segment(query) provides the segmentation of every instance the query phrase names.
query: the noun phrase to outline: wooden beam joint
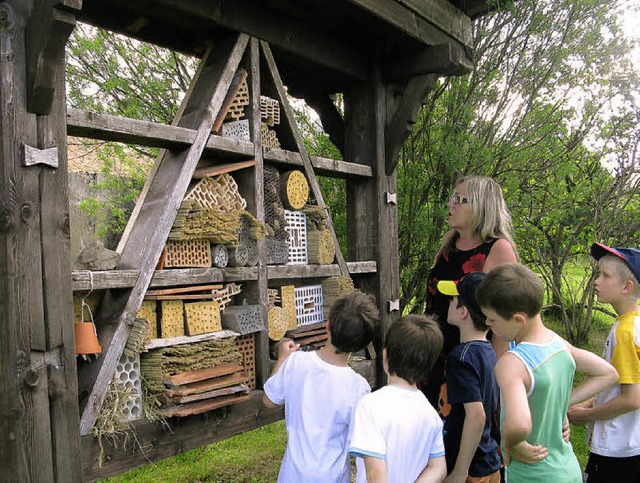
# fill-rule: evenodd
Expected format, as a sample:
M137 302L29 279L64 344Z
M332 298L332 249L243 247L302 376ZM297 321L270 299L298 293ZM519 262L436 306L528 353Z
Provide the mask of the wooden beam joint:
M82 0L41 0L36 2L28 22L26 30L27 88L27 108L29 112L46 115L50 111L55 91L55 82L57 70L64 65L64 54L67 41L75 26L76 20L76 12L82 8Z

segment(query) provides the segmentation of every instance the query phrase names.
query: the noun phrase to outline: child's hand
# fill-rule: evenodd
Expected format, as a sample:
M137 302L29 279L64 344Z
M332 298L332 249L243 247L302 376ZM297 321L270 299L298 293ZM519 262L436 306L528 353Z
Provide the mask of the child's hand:
M291 353L296 351L300 348L300 344L295 343L290 339L282 339L279 345L278 354L279 360L285 360Z
M467 474L462 475L458 474L454 471L448 475L445 479L443 483L465 483L467 480Z
M512 458L522 463L529 464L537 463L548 456L548 449L539 445L534 446L526 441L522 441L510 449L512 450L505 455L505 466L509 465Z
M579 426L590 422L589 416L591 405L587 403L583 403L572 406L569 410L567 415L569 420L572 424Z
M562 426L562 437L565 442L568 443L570 442L571 430L570 424L567 416L565 419Z

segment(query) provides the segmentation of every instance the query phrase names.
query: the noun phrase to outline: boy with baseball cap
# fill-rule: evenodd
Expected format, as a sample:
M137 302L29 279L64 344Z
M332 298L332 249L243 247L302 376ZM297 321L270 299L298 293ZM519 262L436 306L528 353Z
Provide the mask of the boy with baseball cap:
M595 291L599 302L610 304L618 316L606 341L603 357L617 369L619 376L617 384L597 394L593 400L571 407L568 414L572 424L590 423L586 439L591 449L586 469L587 483L595 483L609 481L640 481L640 311L637 304L640 297L640 250L632 248L614 248L595 242L591 247L591 256L597 260L600 274L595 282Z
M450 411L446 414L440 414L445 418L443 430L448 476L446 481L463 482L499 483L502 463L498 453L497 428L499 391L493 370L496 363L496 355L487 337L486 319L476 301L475 290L487 275L482 272L474 272L466 275L456 283L452 281L439 281L437 287L440 292L451 297L447 317L448 323L460 329L460 343L447 355L445 368L447 395Z

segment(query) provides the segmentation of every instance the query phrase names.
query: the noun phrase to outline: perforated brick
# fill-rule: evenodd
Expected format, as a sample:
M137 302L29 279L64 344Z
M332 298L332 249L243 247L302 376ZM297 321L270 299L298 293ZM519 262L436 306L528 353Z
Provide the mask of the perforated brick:
M261 121L264 121L268 125L280 124L280 111L279 102L275 99L265 96L260 96L260 105Z
M123 353L116 367L114 378L121 383L124 387L128 389L129 396L125 400L122 409L122 415L124 419L131 421L138 420L142 415L142 390L140 366L140 357L139 353L130 355Z
M237 337L235 340L236 347L238 351L242 356L243 360L242 364L245 372L248 374L247 384L250 389L255 389L256 385L255 349L255 334L248 334Z
M305 325L324 321L323 296L322 285L312 285L314 286L298 287L295 288L296 317L298 325Z
M233 299L233 297L241 293L241 284L232 283L228 283L221 289L216 289L212 290L213 298L218 302L221 312L224 312L226 306L230 304Z
M164 268L179 267L212 267L210 243L208 240L168 240L166 246L166 255L164 263Z
M302 212L298 212L285 210L285 219L287 223L286 230L289 235L288 240L289 246L287 263L291 265L298 264L307 264L307 248L306 225L306 215Z
M192 202L197 208L208 210L216 208L224 212L235 210L243 210L246 206L246 201L239 193L237 184L233 177L227 173L219 175L219 176L204 178L197 182L195 186L189 190L184 199Z
M229 109L225 117L226 120L236 120L244 117L244 108L249 104L250 100L248 86L247 82L245 77L241 83L237 93L233 100Z

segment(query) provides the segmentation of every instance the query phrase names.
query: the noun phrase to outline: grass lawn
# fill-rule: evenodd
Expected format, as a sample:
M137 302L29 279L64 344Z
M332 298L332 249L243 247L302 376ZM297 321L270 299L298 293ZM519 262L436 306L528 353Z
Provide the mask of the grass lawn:
M275 482L286 446L286 431L283 420L268 425L201 448L196 449L102 481L110 483L123 483L127 482L144 483L169 482L176 483L188 483L221 482L230 483Z

